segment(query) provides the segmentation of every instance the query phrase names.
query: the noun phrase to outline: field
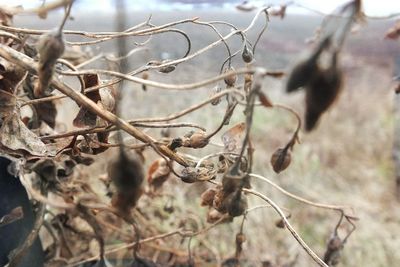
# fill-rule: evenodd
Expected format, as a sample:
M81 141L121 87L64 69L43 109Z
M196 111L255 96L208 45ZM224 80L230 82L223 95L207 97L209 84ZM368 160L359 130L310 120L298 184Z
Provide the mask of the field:
M392 20L366 21L358 31L349 36L340 59L340 64L345 75L344 89L338 101L323 117L316 130L310 133L300 132L301 143L294 147L290 168L276 175L270 164L270 156L276 149L285 145L295 128L295 119L283 109L268 109L256 107L252 132L252 141L255 147L253 172L265 176L288 191L304 198L320 203L351 206L351 214L359 218L356 224L357 228L345 245L339 266L363 267L396 266L400 263L400 208L396 193L394 166L392 158L396 96L392 90L393 84L392 78L400 69L400 49L398 41L383 40L385 31L393 24ZM247 238L242 255L243 266L260 266L261 262L270 261L275 266L314 266L315 264L288 232L274 225L279 218L270 207L255 209L248 213L244 231ZM307 54L312 46L305 43L321 21L321 17L289 15L284 19L272 18L255 54L255 65L272 70L289 70L298 59ZM339 218L339 212L309 206L289 198L266 183L253 178L251 187L271 198L280 206L290 211L291 216L289 220L304 240L318 255L322 256L329 238ZM209 97L212 92L212 85L189 91L165 90L149 87L144 92L138 84L125 83L122 104L124 108L122 117L127 119L167 115L188 107ZM204 227L207 209L200 206L200 195L208 185L184 184L172 175L162 190L174 196L172 204L175 208L174 213L157 215L156 211L171 201L169 197L156 198L153 203L148 199L139 202L138 209L145 210L149 205L154 211L153 220L157 220L159 229L167 232L177 219L191 218ZM170 75L152 72L149 79L169 83L179 84L197 81L217 75L223 61L228 56L222 44L177 67ZM239 230L242 220L239 216L233 222L219 225L204 234L194 238L191 243L193 256L211 251L219 262L233 255L235 250L234 236ZM130 68L134 69L149 61L166 57L178 58L185 53L186 45L182 37L173 33L153 37L143 50L130 57ZM243 28L250 23L253 15L246 13L192 11L185 14L177 12L153 14L152 21L155 25L197 16L203 21L224 20ZM268 78L264 80L262 89L274 103L281 103L294 108L300 115L304 113L304 96L301 92L289 95L284 93L285 78ZM106 14L89 14L85 12L77 12L65 28L89 31L110 31L114 29L114 17ZM180 122L191 122L203 126L209 131L217 127L225 111L225 102L217 106L209 105L178 120ZM189 24L176 27L185 31L192 39L192 52L197 50L218 39L217 34L205 26ZM96 161L91 167L79 167L78 172L96 185L98 178L105 175L107 159L116 155L117 149L113 148L96 157ZM59 110L56 130L72 129L72 120L79 108L70 100L58 100ZM53 13L47 20L29 17L15 17L15 26L46 29L56 25L59 20ZM200 158L220 149L222 131L211 140L212 145L201 151L183 150ZM90 48L87 54L108 53L115 51L115 41ZM174 245L168 248L185 254L188 244L176 238ZM158 155L147 149L144 153L146 170ZM228 40L233 52L241 48L240 37ZM248 36L253 42L262 26L261 19ZM241 111L237 111L231 121L231 126L245 119ZM171 136L181 136L188 132L187 128L171 129ZM128 22L132 25L146 20L148 14L141 14ZM249 208L266 204L249 195ZM133 41L142 42L147 38L127 38L128 42L133 49ZM239 68L243 65L239 56L233 59L233 66ZM148 134L160 136L160 129L145 129ZM123 241L117 238L108 242L110 246ZM107 67L104 62L99 62L90 67ZM346 224L340 231L341 236L349 229ZM221 27L222 34L230 33L228 28ZM120 253L109 257L122 257L126 254ZM70 79L71 85L77 85L76 80ZM126 136L127 143L136 142ZM294 265L284 265L292 261Z

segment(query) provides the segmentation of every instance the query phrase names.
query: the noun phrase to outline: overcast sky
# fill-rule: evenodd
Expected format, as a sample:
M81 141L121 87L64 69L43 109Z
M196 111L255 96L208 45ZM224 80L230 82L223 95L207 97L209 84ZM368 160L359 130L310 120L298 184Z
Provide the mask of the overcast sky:
M188 9L193 7L190 6L168 2L168 0L126 0L130 8L134 10L162 10L166 11L171 10ZM369 15L374 16L385 15L400 12L400 0L364 0L363 3L365 12ZM343 0L297 0L296 3L327 13L332 11L338 6L349 1ZM82 8L90 8L90 10L105 10L103 11L113 10L114 0L77 0L76 5ZM22 4L25 8L39 6L42 2L42 0L0 0L0 5L6 4L9 5L15 5ZM260 4L277 3L283 3L289 1L271 0L254 0L250 2L255 2ZM294 13L306 13L306 10L299 8L292 7L287 11ZM227 3L224 8L229 6ZM242 2L238 0L237 3ZM202 8L200 6L196 8Z

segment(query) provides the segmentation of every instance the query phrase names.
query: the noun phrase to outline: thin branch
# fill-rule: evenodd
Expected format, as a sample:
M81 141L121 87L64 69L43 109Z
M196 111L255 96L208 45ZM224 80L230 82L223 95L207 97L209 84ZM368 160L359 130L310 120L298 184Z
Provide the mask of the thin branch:
M254 190L248 189L243 188L242 190L247 193L253 194L253 195L257 196L267 202L276 211L283 221L286 227L292 235L296 240L302 247L319 266L325 267L329 267L322 259L318 257L318 256L304 241L297 232L296 232L287 219L285 215L278 205L270 199L264 195Z
M281 192L285 195L296 200L308 205L320 208L333 210L340 211L351 207L335 205L324 204L308 200L289 192L284 189L267 178L258 174L250 173L249 176L252 177L256 178L265 182L266 182Z

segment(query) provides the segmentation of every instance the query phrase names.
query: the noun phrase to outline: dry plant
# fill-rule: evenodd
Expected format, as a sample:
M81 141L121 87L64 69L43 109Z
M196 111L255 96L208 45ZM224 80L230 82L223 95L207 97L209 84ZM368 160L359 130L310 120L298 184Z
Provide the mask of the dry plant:
M297 122L292 136L285 145L271 153L271 166L276 173L284 171L291 163L291 152L299 142L303 121L298 113L290 107L271 101L263 87L263 79L267 76L280 79L287 74L280 70L268 70L256 64L258 42L266 31L270 16L285 17L285 11L290 4L279 7L262 7L257 12L246 29L240 29L229 23L221 21L202 21L198 18L175 21L161 25L154 25L150 18L142 23L127 28L123 12L118 15L116 32L90 32L63 29L74 6L72 0L65 0L47 4L33 10L10 9L2 8L0 12L0 96L1 154L16 165L14 174L19 177L30 198L37 205L35 218L28 234L18 246L7 252L7 261L1 263L8 267L17 266L37 237L40 227L52 239L45 252L45 266L113 266L202 266L208 265L239 266L247 262L241 256L246 237L245 219L248 213L257 208L272 207L281 218L275 225L287 230L318 266L334 266L340 261L340 255L348 238L355 228L356 218L349 207L325 204L308 200L289 192L262 175L253 173L254 151L258 148L251 138L254 108L260 105L268 109L282 109L293 115ZM309 132L316 128L324 113L338 99L342 86L340 55L342 46L353 25L364 19L360 0L352 0L327 16L314 39L314 48L307 58L297 63L287 76L286 91L290 93L303 88L305 92L304 130ZM253 179L261 180L288 197L310 206L337 212L340 218L327 245L325 254L321 257L306 243L289 222L290 212L280 207L269 197L251 186ZM178 112L161 117L123 119L120 107L121 91L128 82L140 84L144 90L169 90L178 97L180 92L215 86L211 97ZM170 84L151 80L153 71L169 75L186 63L221 44L226 48L227 58L221 65L221 73L211 78L184 84ZM151 41L153 36L166 33L178 33L187 43L182 57L152 61L134 70L130 69L127 58ZM164 184L175 176L182 183L197 183L203 191L200 197L201 206L209 207L206 218L179 213L172 203L174 196L163 190ZM236 216L244 218L233 245L236 249L234 256L224 260L201 236L223 223L231 223ZM25 12L34 12L43 18L54 9L65 6L65 14L58 29L48 31L13 27L12 16ZM220 116L220 125L215 129L209 129L192 122L176 122L177 119L197 110L205 109L210 105L226 104L226 112ZM69 97L80 108L73 121L74 128L59 133L55 130L57 111L65 107L56 105L56 100ZM189 23L197 27L206 26L218 36L217 40L198 50L192 52L192 40L186 32L175 27ZM74 47L87 46L118 39L118 56L93 55L89 60L77 51L75 57L65 52ZM84 166L92 164L103 155L110 157L108 150L116 146L119 152L107 161L107 173L100 177L90 177L98 180L101 190L80 175ZM18 204L0 219L0 227L11 225L25 216ZM199 159L194 152L210 146L213 137L222 131L223 146ZM161 198L169 199L162 211L176 216L166 232L163 226L163 215L154 204ZM250 41L247 34L259 19L265 19L265 24L256 40ZM100 59L117 64L119 69L91 69L87 66ZM145 43L137 43L138 48L127 52L126 37L149 37ZM244 112L245 120L225 130L234 112ZM159 157L144 171L144 153L149 149ZM242 42L242 48L234 52L226 40L238 35ZM264 207L248 207L248 197L258 197L267 203ZM168 128L193 128L183 136L169 136ZM151 135L139 128L164 128L162 137ZM79 80L80 88L72 88L64 80L69 75ZM339 237L338 230L346 221L352 228L343 238ZM195 238L208 250L195 252L192 243ZM241 54L243 65L233 66L232 58ZM388 38L398 38L398 25L387 34ZM175 245L188 241L188 251L177 250ZM218 26L229 27L232 31L225 36L220 33ZM137 141L131 145L125 141L122 131ZM238 6L239 10L250 11L255 8L248 4ZM84 41L67 41L66 36L80 36ZM92 242L97 242L98 254L93 256ZM30 109L31 116L22 115L21 109ZM113 244L113 240L123 240L123 244ZM294 266L294 261L284 266Z

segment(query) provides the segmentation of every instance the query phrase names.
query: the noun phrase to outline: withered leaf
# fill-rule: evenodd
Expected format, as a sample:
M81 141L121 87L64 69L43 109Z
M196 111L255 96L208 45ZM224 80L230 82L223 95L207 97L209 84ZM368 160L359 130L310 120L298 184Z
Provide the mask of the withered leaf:
M100 132L96 134L96 137L98 142L107 144L108 142L109 132ZM105 151L110 147L106 146L99 145L97 146L93 146L92 149L93 155L96 155Z
M32 155L38 156L42 156L46 155L47 151L46 145L41 141L39 137L29 130L22 121L17 113L14 112L4 120L0 132L1 144L10 149L15 151L19 150L23 150L27 152Z
M0 90L0 119L2 119L8 116L13 113L16 103L16 97L12 94L6 91Z
M77 115L73 121L73 125L76 127L80 127L80 128L88 126L94 126L96 125L97 115L86 108L85 107L81 107ZM91 87L99 85L99 78L97 74L85 74L83 77L84 83L84 87L85 89ZM86 96L94 102L96 103L102 99L98 90L95 91L85 93L85 97Z
M118 209L123 212L128 212L134 207L141 196L143 192L142 185L143 179L144 181L143 165L138 155L134 153L124 151L122 147L119 156L111 161L110 162L107 169L108 175L111 180L115 186L117 191L113 196L112 205Z
M50 94L52 90L49 86L51 81L57 59L61 57L65 49L65 45L62 37L62 33L57 29L53 30L40 36L40 38L37 44L37 49L40 55L39 60L39 64L38 73L39 81L38 85L34 89L34 96L39 97Z
M305 130L310 131L315 128L321 116L325 111L331 107L337 98L342 88L342 76L341 71L337 68L336 63L336 53L332 55L332 62L330 67L317 73L315 77L308 87L306 93L306 102L305 125Z
M331 40L330 36L328 36L324 39L323 39L308 58L297 63L292 70L288 78L286 86L286 92L290 93L295 91L302 87L306 86L314 79L315 75L318 71L319 68L317 60L319 59L319 57L324 50L330 46Z
M171 171L165 159L161 158L152 163L149 168L147 178L149 185L153 188L151 189L156 190L160 188L168 178Z
M21 206L19 206L15 208L9 213L0 218L0 227L3 226L10 224L18 220L22 219L24 215L23 210Z
M104 88L101 88L99 91L102 106L107 110L111 112L114 112L115 110L115 94L113 90L113 88L109 88L108 87Z
M39 121L43 121L53 129L55 128L57 112L56 106L54 102L52 101L48 101L40 103L34 105L35 110Z
M22 69L0 57L0 119L9 116L14 110L16 105L16 101L15 92L17 84L23 79L25 73Z
M217 189L213 188L209 188L201 194L201 198L200 196L201 201L200 205L203 206L208 206L212 207L213 205L215 194L216 196Z
M57 178L57 167L55 161L50 159L42 159L37 162L32 166L32 170L38 174L41 178L50 183L56 183L58 179Z
M269 107L273 107L273 105L269 98L268 99L267 95L260 91L258 94L259 98L260 101L263 106L269 108Z
M244 138L244 134L246 126L247 125L243 122L237 124L228 130L223 134L221 138L224 145L225 146L225 150L229 152L233 152L239 149L242 143L242 139Z

